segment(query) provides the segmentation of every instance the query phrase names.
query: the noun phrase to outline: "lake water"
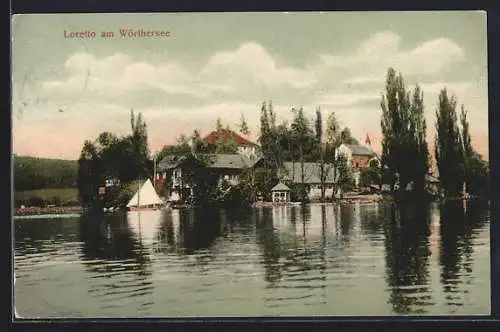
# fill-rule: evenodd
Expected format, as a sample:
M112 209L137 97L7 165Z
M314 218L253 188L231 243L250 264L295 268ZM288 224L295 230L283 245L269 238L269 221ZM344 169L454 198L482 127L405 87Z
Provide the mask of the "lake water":
M388 204L365 204L290 206L255 208L247 211L177 210L120 213L105 216L87 215L56 218L15 219L15 309L23 318L211 316L280 316L357 315L368 316L408 314L445 315L490 314L490 237L488 205L476 202L465 205L460 202L447 205L411 206L396 208Z

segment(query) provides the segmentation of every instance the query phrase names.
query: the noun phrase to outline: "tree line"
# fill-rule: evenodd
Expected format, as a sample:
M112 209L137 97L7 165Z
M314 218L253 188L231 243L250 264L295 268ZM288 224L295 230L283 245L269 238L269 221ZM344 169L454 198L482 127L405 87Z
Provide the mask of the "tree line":
M271 101L262 103L260 119L260 133L259 142L261 146L263 161L268 173L266 184L260 189L267 193L279 179L279 174L283 174L283 168L284 162L291 162L293 171L297 162L300 166L301 183L294 183L289 180L282 180L292 188L292 197L301 201L307 201L307 196L304 177L305 173L304 163L309 162L319 162L319 174L315 174L321 179L321 200L325 200L325 184L328 173L332 170L337 181L334 182L334 193L339 189L343 191L349 191L354 185L354 180L351 168L347 164L347 160L342 156L335 157L335 151L342 144L360 144L351 134L351 130L347 126L341 127L334 111L328 115L325 128L323 128L323 117L321 108L316 109L314 118L308 119L302 107L292 109L293 120L289 124L286 120L279 124L276 123L276 113L273 108ZM295 178L294 174L286 174L288 179Z
M382 112L381 127L383 136L381 157L384 182L390 184L393 193L400 195L409 193L420 195L425 192L425 178L428 173L431 161L431 156L428 149L427 134L427 126L424 116L423 92L417 84L413 91L407 90L402 74L391 68L387 71L385 92L382 96L381 106ZM460 121L458 119L456 107L457 101L454 95L450 95L445 87L440 92L435 114L436 118L435 127L435 144L434 155L439 175L441 193L443 198L455 198L462 197L465 192L474 196L483 196L488 194L489 178L489 170L488 163L472 147L468 121L465 106L461 104Z
M302 107L292 109L292 121L277 122L272 102L262 102L260 113L260 156L263 164L259 169L244 172L239 194L249 197L251 202L258 194L268 195L272 187L279 181L287 181L291 174L284 174L284 162L299 163L303 175L299 184L287 182L293 187L295 198L303 201L307 199L304 176L304 162L318 162L322 189L321 198L325 198L325 181L331 169L335 175L334 192L351 190L354 182L351 166L343 156L336 156L335 150L342 144L359 144L347 126L341 127L334 111L329 113L323 123L323 112L318 107L313 118L307 117ZM423 93L418 85L412 90L407 89L401 73L389 68L386 78L386 84L381 103L382 115L381 119L382 147L381 164L373 163L361 173L362 184L389 184L394 195L408 193L423 195L426 191L426 176L429 170L431 158L428 148L427 127L424 115ZM150 176L153 172L153 161L149 153L146 124L139 113L137 117L130 111L131 134L121 137L104 131L94 140L88 140L84 143L78 163L77 184L81 201L87 204L100 199L99 190L108 179L115 179L119 184L108 191L126 192L132 181ZM468 192L473 195L487 195L489 171L488 164L472 147L466 109L462 106L459 120L456 111L456 98L443 89L440 94L436 111L435 157L444 197L460 197L465 183ZM219 153L236 153L238 145L233 139L221 139L224 135L211 144L204 142L196 128L191 135L181 135L176 144L164 147L156 157L158 161L167 156L180 156L191 152L205 162L201 156ZM203 177L212 179L205 185L206 191L216 195L214 187L215 177L208 174L199 174L198 180L204 182ZM221 119L217 118L214 130L220 134L231 131L231 126L223 124ZM238 130L248 137L250 131L243 115ZM123 203L128 196L115 194L113 200Z
M51 188L75 188L77 180L77 172L78 166L76 161L72 160L53 159L22 156L14 156L13 161L14 191L21 191Z
M106 204L126 204L133 193L129 186L134 180L147 178L152 173L153 165L150 156L148 144L147 128L140 112L136 117L132 109L130 115L131 134L121 137L109 132L102 132L95 140L85 140L78 162L77 183L79 198L84 205L102 201ZM99 188L104 187L107 181L112 183L107 189L104 198L99 194Z

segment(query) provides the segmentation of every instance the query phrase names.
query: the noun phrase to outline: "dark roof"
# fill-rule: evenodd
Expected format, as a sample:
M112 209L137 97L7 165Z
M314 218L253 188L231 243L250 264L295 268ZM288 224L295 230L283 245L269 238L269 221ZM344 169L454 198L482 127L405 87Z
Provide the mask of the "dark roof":
M270 190L272 191L290 191L290 188L284 184L283 183L279 183Z
M374 156L375 154L375 152L370 148L366 146L361 145L345 144L345 146L351 150L353 155L370 156Z
M175 156L171 155L164 158L158 163L158 169L159 171L176 168L188 161L196 161L198 164L201 161L208 163L208 167L216 169L242 169L252 167L261 159L253 160L245 156L238 154L199 154L196 158L192 153L180 156Z
M320 175L321 173L321 164L313 162L304 162L304 182L308 184L317 184L321 183ZM291 163L293 162L285 162L284 166L287 177L295 183L302 183L301 172L301 163L299 162ZM325 164L325 170L327 174L325 183L334 183L334 169L332 164Z
M253 167L258 160L257 159L253 161L249 158L245 156L238 154L204 154L199 156L207 157L208 162L208 167L212 168L231 169L241 169L246 168Z
M159 171L176 168L185 163L191 161L191 162L200 163L200 161L194 157L195 156L190 153L183 155L180 156L176 155L169 155L165 157L158 163L157 168Z
M220 139L220 140L225 141L232 139L239 145L252 146L256 146L258 145L246 139L240 135L233 131L224 129L219 132L215 131L213 131L209 134L203 138L203 141L208 144L215 144L216 141Z

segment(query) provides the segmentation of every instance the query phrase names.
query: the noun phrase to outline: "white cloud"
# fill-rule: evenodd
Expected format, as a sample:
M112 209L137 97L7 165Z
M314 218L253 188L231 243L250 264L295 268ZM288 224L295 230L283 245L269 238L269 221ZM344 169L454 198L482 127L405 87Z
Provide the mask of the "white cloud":
M367 40L361 43L357 51L356 55L360 57L368 56L373 57L373 56L378 57L382 55L390 56L398 52L399 52L399 45L401 40L400 36L392 32L388 31L383 31L374 34Z
M275 59L270 56L262 46L256 43L246 43L234 51L226 51L215 53L207 62L204 68L197 74L193 74L181 64L173 61L159 64L153 64L142 61L135 61L132 57L121 54L98 58L91 54L81 53L74 54L66 61L65 66L68 76L65 80L56 80L44 82L44 86L47 90L66 92L87 90L96 91L108 90L123 91L140 90L154 87L173 94L189 94L205 97L209 96L211 91L236 92L236 88L243 88L267 86L273 87L284 86L295 88L304 88L314 83L313 75L303 70L278 66Z
M158 89L172 94L202 97L209 97L218 91L236 97L244 93L248 95L265 91L269 94L279 91L286 91L290 93L310 90L313 97L320 90L328 91L329 87L343 83L356 85L362 83L383 83L387 67L394 66L405 74L432 74L464 59L465 55L461 48L449 39L442 38L426 42L412 49L406 50L400 49L401 37L395 33L383 31L375 34L361 44L352 54L336 55L326 54L320 55L320 61L305 68L294 68L281 65L277 58L270 55L262 45L254 42L245 43L236 49L220 51L213 54L199 72L193 73L181 63L173 61L156 64L136 60L127 55L118 53L107 57L99 58L91 54L81 53L73 54L65 63L67 79L46 81L43 86L49 91L62 93L79 92L84 90L98 92L104 91L126 93L132 91L143 91L147 89Z
M341 68L344 70L350 70L354 73L359 73L366 78L383 77L388 67L393 67L407 75L416 74L434 74L446 67L465 60L465 53L461 47L451 40L446 38L440 38L426 42L410 50L405 50L401 48L400 43L401 39L398 35L391 32L380 32L373 35L367 40L363 42L360 46L353 54L345 55L322 55L321 58L326 67L335 68ZM362 82L367 81L358 77L357 81ZM370 75L362 74L370 71Z
M317 103L320 105L326 104L332 106L349 106L368 101L373 101L377 104L376 100L380 101L380 92L374 91L371 93L347 93L343 94L339 93L334 93L327 95L323 96L321 100Z
M343 81L343 83L348 84L365 84L378 83L382 83L386 80L383 76L371 75L367 75L363 76L360 76L347 79Z
M245 43L234 49L224 50L214 53L197 72L174 58L158 64L119 53L104 58L86 53L74 53L64 64L61 78L43 81L42 90L30 89L33 96L51 100L52 108L41 105L31 107L32 124L39 125L41 113L58 114L50 128L66 128L72 132L89 137L103 130L129 132L128 113L131 109L119 105L134 105L134 109L144 115L153 141L160 145L172 141L182 133L190 133L195 128L205 131L212 129L216 118L221 117L224 122L234 126L239 123L240 115L244 114L254 134L258 132L260 103L266 99L274 99L278 122L291 119L290 107L303 105L308 117L314 116L314 110L319 106L325 111L335 111L341 121L359 135L379 130L380 112L380 96L384 84L387 67L392 66L406 75L428 75L425 84L421 84L430 121L434 113L437 95L444 86L470 109L471 129L487 126L487 94L479 82L432 80L444 70L465 60L465 54L461 47L450 39L438 38L407 48L402 48L402 38L393 32L383 31L372 35L349 54L322 54L317 61L303 68L287 66L256 42ZM58 107L65 107L69 112L57 113ZM23 105L14 105L15 109ZM30 133L28 129L21 133Z
M439 94L442 89L446 88L448 93L452 94L461 95L468 92L474 85L470 82L433 82L435 83L430 83L419 84L424 92L425 93Z
M199 93L196 90L196 84L189 72L174 62L167 63L156 66L152 64L141 61L136 61L131 57L127 55L119 54L101 58L96 58L93 54L80 53L76 53L66 61L65 66L69 75L66 80L50 81L44 83L44 87L49 90L58 90L64 92L75 92L84 90L95 91L122 91L141 90L153 87L158 88L171 93L190 94Z
M308 72L286 67L280 67L268 52L259 43L247 43L239 47L236 51L228 52L219 52L213 55L209 60L206 66L201 73L201 78L207 78L211 81L216 81L222 79L229 83L243 85L248 83L257 85L261 84L271 86L278 86L283 85L298 88L304 88L314 83L314 79Z

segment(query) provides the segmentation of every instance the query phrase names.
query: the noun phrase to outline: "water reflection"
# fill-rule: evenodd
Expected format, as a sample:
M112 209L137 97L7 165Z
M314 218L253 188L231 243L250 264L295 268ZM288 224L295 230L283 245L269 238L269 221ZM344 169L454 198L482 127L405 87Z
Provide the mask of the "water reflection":
M440 276L447 305L451 307L453 312L457 306L458 307L463 305L462 297L468 293L467 288L462 286L462 284L471 284L474 279L472 268L473 260L472 256L473 252L473 237L475 232L481 228L483 218L476 218L484 210L484 204L479 201L472 201L465 204L460 201L452 201L442 205L440 209L440 235L441 241L439 259L441 267L441 272Z
M16 221L16 274L24 288L16 290L35 314L38 310L33 303L31 294L34 289L44 289L40 296L52 303L56 314L70 312L64 309L70 304L72 312L110 316L235 314L244 315L362 314L371 315L430 313L434 314L484 312L490 285L478 279L489 279L489 271L485 265L489 257L488 207L471 201L464 210L463 205L410 205L397 208L389 204L316 204L301 206L276 206L249 210L183 209L141 212L105 214L86 213L79 218L37 221L31 220ZM71 301L76 282L82 291Z
M181 212L181 225L184 253L187 254L192 254L201 250L206 250L210 248L218 236L221 236L221 225L231 225L231 221L225 220L223 223L220 211L213 209L186 209Z
M106 215L93 213L86 213L81 216L80 223L80 238L83 243L81 260L86 270L90 273L89 278L102 280L93 284L87 293L100 299L104 309L113 310L119 309L123 305L123 301L128 301L130 306L134 304L136 299L139 303L139 311L148 309L152 303L148 298L152 295L154 286L151 280L152 270L150 258L143 249L142 238L137 238L131 226L125 213L119 213Z
M273 212L273 218L262 218L259 222L259 228L257 232L257 243L261 246L265 273L265 280L268 284L268 287L275 287L282 278L283 267L280 262L281 255L288 255L287 251L282 251L280 237L278 232L274 227L273 223L275 214ZM296 239L295 230L289 233L292 239ZM288 244L288 250L290 250L290 244Z
M73 218L64 219L60 218L54 218L52 219L14 219L14 226L15 229L14 234L15 250L21 255L56 252L63 246L70 242L77 241L78 237L77 224L73 222Z
M129 228L125 213L119 213L106 215L91 213L85 213L80 217L79 228L80 241L83 243L82 248L82 257L84 261L105 261L122 260L137 259L137 261L145 261L144 255L139 251L140 243L133 233L133 229Z
M276 206L270 214L263 213L263 217L260 221L257 239L262 248L263 256L263 263L265 267L265 279L267 288L273 290L266 299L267 306L271 308L291 306L298 300L305 300L304 305L311 305L326 302L326 271L327 267L326 252L326 232L327 218L325 206L314 206L291 207Z
M394 206L386 210L387 216L384 227L385 236L387 281L390 289L389 301L395 313L404 314L425 313L428 306L432 305L432 299L429 287L429 257L431 253L429 248L430 218L428 206L410 205Z

